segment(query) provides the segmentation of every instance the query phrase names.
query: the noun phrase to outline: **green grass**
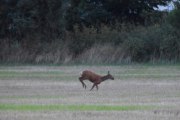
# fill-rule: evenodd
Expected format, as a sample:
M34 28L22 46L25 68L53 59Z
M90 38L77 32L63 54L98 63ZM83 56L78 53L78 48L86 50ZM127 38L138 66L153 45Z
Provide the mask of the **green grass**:
M130 79L142 79L140 78L149 79L164 79L162 78L169 79L179 79L180 75L178 74L125 74L121 75L116 75L116 77L114 78L123 80Z
M61 98L61 99L66 97L63 96L57 96L53 95L55 96L51 95L45 95L47 96L43 95L45 96L35 95L31 95L33 96L0 96L0 99L50 99L54 98L52 99L57 98Z
M29 79L53 79L57 80L55 79L64 80L71 80L75 78L77 78L77 76L72 74L71 75L64 73L55 71L51 71L37 72L27 72L11 71L0 71L0 78L3 79L26 79L24 78Z
M54 110L61 111L125 111L142 110L149 110L155 108L155 106L151 106L135 105L121 106L105 105L60 105L62 104L54 105L29 105L31 104L26 105L22 104L24 105L10 104L0 104L0 111L8 110L17 111L50 111Z
M180 69L179 65L175 66L170 65L158 66L139 65L128 65L126 66L110 66L111 73L118 79L145 78L151 78L155 79L164 78L171 78L169 79L175 78L179 78L180 76ZM49 71L36 71L38 70L30 71L23 71L24 67L23 69L20 67L10 67L8 68L0 67L0 79L38 79L57 80L77 80L79 76L79 71L84 67L85 70L91 66L76 66L75 68L71 68L76 70L77 69L79 70L78 73L72 73L65 71L62 70L64 69L60 69L54 70L50 69ZM106 74L107 70L100 70L96 72L102 75Z

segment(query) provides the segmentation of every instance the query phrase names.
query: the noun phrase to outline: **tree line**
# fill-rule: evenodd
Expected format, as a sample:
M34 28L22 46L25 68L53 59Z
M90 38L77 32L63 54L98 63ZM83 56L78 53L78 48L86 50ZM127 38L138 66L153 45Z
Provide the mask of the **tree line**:
M0 0L0 42L1 46L5 46L5 49L1 48L0 56L2 61L10 60L21 61L22 57L12 59L10 56L14 56L12 52L16 52L19 56L24 56L25 52L33 57L23 60L25 62L34 62L38 59L36 57L49 52L62 51L62 45L66 44L67 49L66 50L67 54L71 54L71 59L76 59L95 44L102 44L107 43L117 47L117 46L127 50L123 50L131 56L133 61L139 61L150 60L151 56L147 57L149 53L144 51L149 51L154 50L154 53L149 54L156 54L159 58L162 51L155 48L150 48L145 50L136 46L129 46L134 42L137 44L142 44L141 48L145 43L143 44L144 40L139 43L135 39L144 39L136 37L130 39L130 36L139 36L144 37L138 34L144 32L140 30L143 29L150 32L150 29L155 26L159 26L159 29L163 29L161 26L168 26L173 31L165 32L175 34L170 37L177 36L178 22L179 18L178 17L179 12L178 1L176 1L176 9L171 12L163 11L158 10L159 6L165 6L174 0ZM59 44L55 50L48 49L48 46L55 44ZM112 34L116 35L116 38L107 38L106 30L108 30L108 34ZM167 24L166 19L170 22L170 27ZM126 43L129 48L123 48ZM136 52L141 49L142 49L142 52ZM179 51L177 53L179 57ZM172 56L167 57L171 58ZM138 31L136 31L138 27Z

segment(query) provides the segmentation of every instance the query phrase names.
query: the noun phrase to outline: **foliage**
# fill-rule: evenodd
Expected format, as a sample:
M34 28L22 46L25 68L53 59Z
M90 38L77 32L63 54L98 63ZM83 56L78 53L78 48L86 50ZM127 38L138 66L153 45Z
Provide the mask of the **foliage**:
M94 26L98 32L102 24L110 25L118 21L119 23L126 22L145 24L144 23L149 15L150 14L152 15L160 12L154 9L158 7L158 5L166 5L170 0L145 0L147 1L141 0L101 0L0 0L0 23L1 27L0 32L0 37L2 38L11 37L11 39L16 39L21 40L29 35L31 36L35 34L36 35L40 36L42 40L51 41L50 39L61 37L64 30L73 30L74 25L78 24L78 26L81 30L84 26L89 27Z
M118 21L119 22L121 23L124 22L140 24L145 24L146 20L152 12L154 14L160 13L154 8L158 8L158 5L165 5L172 0L145 0L147 1L141 0L71 0L71 8L73 10L68 12L72 14L67 15L70 20L71 18L71 24L79 24L82 28L82 24L86 26L86 27L93 26L95 26L98 30L102 23L108 25L108 24L112 24ZM75 17L77 19L72 19ZM72 25L70 26L73 27Z
M95 63L110 63L131 62L138 62L162 60L175 61L180 61L180 40L179 27L180 29L179 20L179 2L175 2L176 9L170 12L159 11L156 9L160 5L164 5L173 0L93 0L0 0L0 7L0 62L16 62L39 63L67 63L92 61Z
M172 60L179 60L180 58L180 43L179 36L180 35L176 34L175 29L168 25L164 24L161 25L153 26L146 28L141 28L137 30L134 31L128 35L128 37L124 43L125 49L127 49L128 53L130 53L133 58L133 60L138 61L148 61L161 59L160 60L166 59L171 61Z
M179 23L180 19L180 1L176 1L175 3L174 1L175 9L172 11L171 11L168 17L168 20L171 25L176 28L177 28L178 31L180 28L180 21Z
M2 0L1 8L2 8L0 15L1 17L0 25L2 26L1 29L0 34L0 38L9 37L12 39L16 39L21 40L28 35L37 34L46 40L48 40L57 36L61 32L59 20L61 19L61 12L60 14L61 4L62 4L60 0L50 0L52 1L46 0Z

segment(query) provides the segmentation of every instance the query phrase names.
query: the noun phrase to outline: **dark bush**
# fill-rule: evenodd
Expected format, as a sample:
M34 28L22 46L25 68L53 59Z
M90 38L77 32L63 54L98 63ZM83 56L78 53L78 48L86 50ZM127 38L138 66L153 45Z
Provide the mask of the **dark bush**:
M168 20L169 24L170 24L178 30L180 31L180 1L176 1L178 2L174 2L175 8L175 9L170 12L168 18Z

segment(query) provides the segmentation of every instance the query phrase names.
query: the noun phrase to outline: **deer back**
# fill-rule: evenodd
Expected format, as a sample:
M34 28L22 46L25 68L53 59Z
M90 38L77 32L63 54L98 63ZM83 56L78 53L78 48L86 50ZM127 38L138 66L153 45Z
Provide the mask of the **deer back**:
M93 72L86 70L82 72L82 77L85 79L87 79L91 81L92 82L100 81L102 76L99 75Z

